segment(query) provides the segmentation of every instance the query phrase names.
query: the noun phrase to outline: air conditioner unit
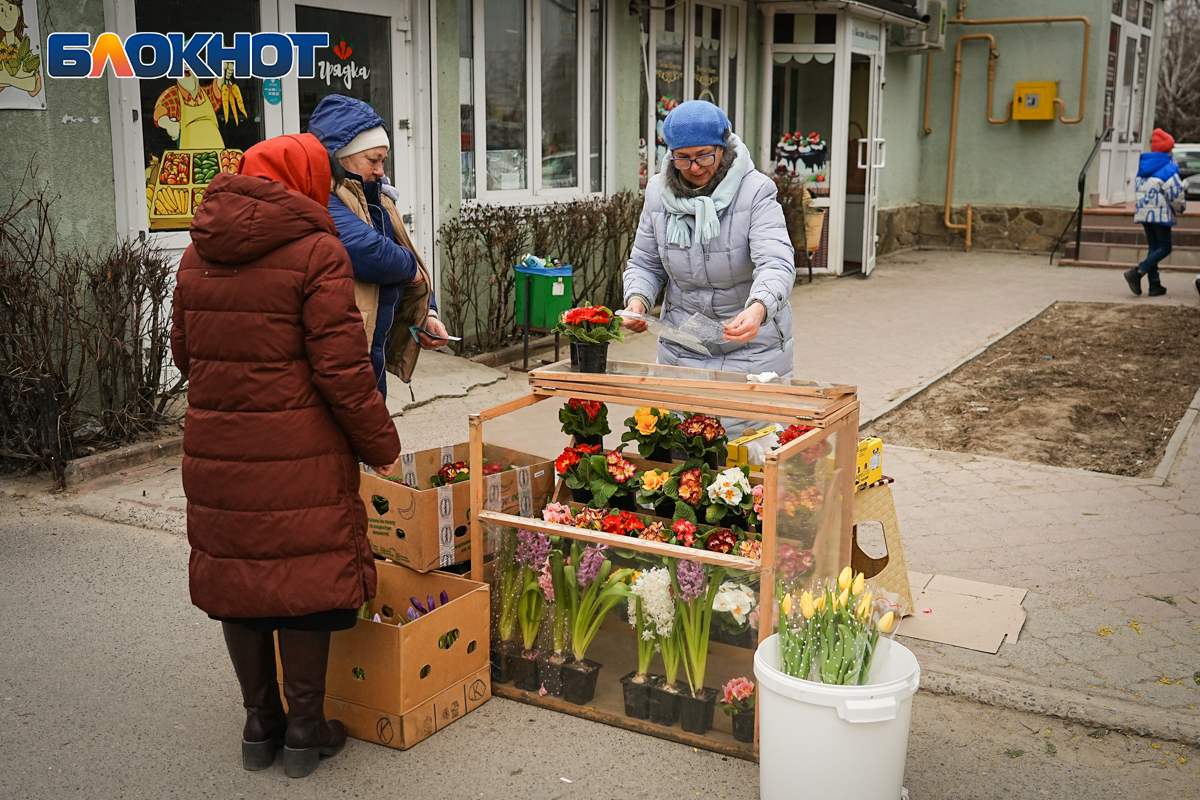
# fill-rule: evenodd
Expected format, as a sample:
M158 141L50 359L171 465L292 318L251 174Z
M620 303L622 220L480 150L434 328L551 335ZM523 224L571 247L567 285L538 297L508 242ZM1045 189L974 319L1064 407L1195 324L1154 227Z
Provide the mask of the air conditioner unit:
M945 27L946 5L945 0L917 0L916 5L918 16L928 20L925 30L913 27L901 28L899 38L890 49L901 52L914 52L932 50L945 50Z

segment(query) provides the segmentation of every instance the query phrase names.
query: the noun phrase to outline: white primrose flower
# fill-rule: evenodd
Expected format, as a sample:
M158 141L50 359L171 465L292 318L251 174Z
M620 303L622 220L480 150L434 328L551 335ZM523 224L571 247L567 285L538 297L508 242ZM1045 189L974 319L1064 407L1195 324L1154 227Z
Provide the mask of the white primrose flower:
M739 625L744 624L757 603L754 594L747 585L728 582L722 584L714 598L713 611L730 613Z
M630 591L641 599L646 630L643 635L645 639L656 634L664 638L670 636L673 629L676 609L674 600L671 595L671 583L669 571L665 568L656 568L643 571L631 585ZM636 617L631 614L631 625L636 626Z
M722 502L728 505L738 505L746 494L751 493L751 487L747 478L740 468L730 468L716 475L713 481L708 488L709 500Z

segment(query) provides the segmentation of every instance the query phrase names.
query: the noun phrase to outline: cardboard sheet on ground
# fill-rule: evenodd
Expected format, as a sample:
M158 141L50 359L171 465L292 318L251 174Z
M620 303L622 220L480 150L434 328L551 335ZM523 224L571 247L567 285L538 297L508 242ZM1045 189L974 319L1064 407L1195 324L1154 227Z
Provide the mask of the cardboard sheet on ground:
M1016 641L1027 614L1021 603L1028 590L956 578L943 575L932 575L908 571L914 598L915 613L903 619L898 630L898 635L995 654L1006 638L1010 643Z

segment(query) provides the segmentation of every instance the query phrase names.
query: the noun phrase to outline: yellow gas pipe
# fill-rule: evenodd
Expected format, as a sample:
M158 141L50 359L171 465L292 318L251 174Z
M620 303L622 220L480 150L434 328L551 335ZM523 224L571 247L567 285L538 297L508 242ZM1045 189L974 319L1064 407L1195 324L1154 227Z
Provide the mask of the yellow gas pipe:
M967 204L966 224L955 224L950 221L951 202L953 185L956 137L963 41L986 38L990 41L987 99L987 120L993 124L1002 124L1011 120L1012 110L1012 100L1008 102L1006 117L1002 119L994 119L991 115L994 85L994 60L1000 56L995 46L995 39L989 34L971 34L959 38L956 49L951 131L949 149L946 197L944 215L944 224L948 229L965 231L967 252L971 249L972 229L971 204ZM1026 17L1022 18L969 20L963 17L965 4L960 1L956 17L946 21L952 24L978 25L1027 24L1039 23L1048 25L1057 22L1081 22L1084 26L1084 38L1080 93L1080 104L1078 117L1070 119L1064 118L1065 106L1061 98L1055 98L1059 121L1065 124L1076 124L1084 120L1087 80L1087 71L1090 37L1090 19L1085 16ZM932 133L928 122L930 87L930 78L932 74L932 55L927 53L927 68L925 102L925 133Z

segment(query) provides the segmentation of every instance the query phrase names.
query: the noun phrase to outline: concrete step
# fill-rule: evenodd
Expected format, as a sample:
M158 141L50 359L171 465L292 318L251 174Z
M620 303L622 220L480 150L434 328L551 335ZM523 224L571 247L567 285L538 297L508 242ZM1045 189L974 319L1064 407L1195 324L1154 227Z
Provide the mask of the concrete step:
M1146 240L1142 226L1135 227L1084 227L1081 234L1083 242L1106 244L1146 246ZM1177 247L1200 246L1200 229L1195 230L1188 228L1177 228L1172 231L1173 245ZM1069 239L1073 232L1068 232Z
M1069 245L1065 254L1066 257L1086 261L1120 263L1131 265L1139 263L1147 254L1146 245L1093 243L1084 241L1077 256L1074 250L1074 242ZM1200 268L1200 247L1190 246L1176 246L1168 257L1160 264L1168 266Z
M1057 264L1065 267L1072 266L1096 268L1105 268L1126 271L1134 264L1103 261L1097 261L1084 259L1080 260L1064 257ZM1159 269L1163 271L1194 273L1200 273L1200 267L1192 266L1174 266L1166 264L1160 264Z
M1139 223L1134 223L1134 210L1121 208L1116 209L1100 208L1098 209L1085 209L1083 215L1083 226L1085 230L1090 227L1140 227ZM1200 211L1194 212L1190 210L1177 216L1176 227L1200 230Z

